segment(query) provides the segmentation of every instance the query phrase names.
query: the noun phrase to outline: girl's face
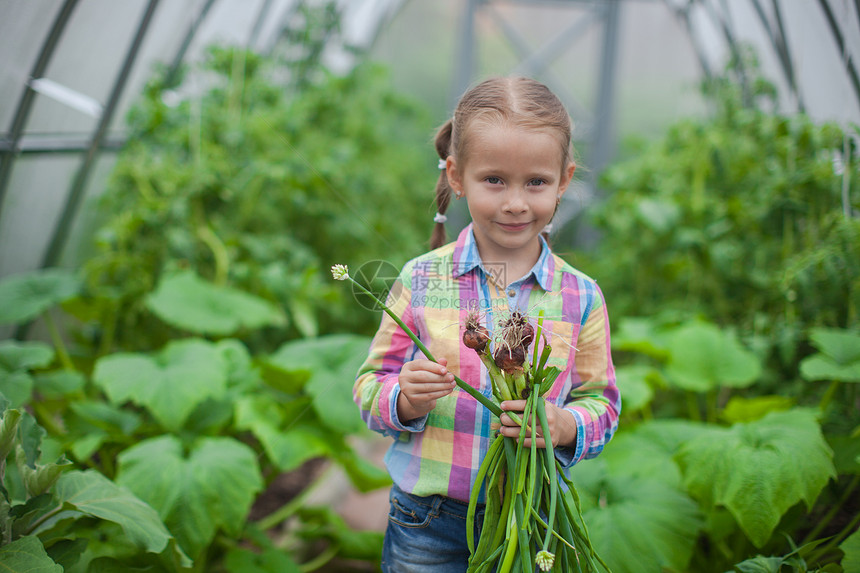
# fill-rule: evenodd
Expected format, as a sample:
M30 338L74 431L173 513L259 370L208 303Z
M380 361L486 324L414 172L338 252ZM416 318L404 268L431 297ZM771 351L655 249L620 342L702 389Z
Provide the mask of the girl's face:
M573 162L563 166L558 140L547 131L504 125L473 124L468 134L468 157L462 162L452 156L447 159L447 171L450 185L458 195L466 198L479 251L485 263L507 263L524 272L535 263L540 253L539 234L552 218L557 204L572 178L575 168Z

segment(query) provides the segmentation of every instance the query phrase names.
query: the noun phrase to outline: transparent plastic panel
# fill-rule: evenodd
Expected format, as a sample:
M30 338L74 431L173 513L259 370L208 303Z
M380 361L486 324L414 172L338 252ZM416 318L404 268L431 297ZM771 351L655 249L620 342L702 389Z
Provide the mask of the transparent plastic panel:
M11 124L23 90L57 12L62 5L62 0L0 0L0 131L5 132Z
M25 155L18 158L11 176L0 219L0 278L13 274L39 268L45 250L65 201L65 194L80 162L76 154L57 154L40 156Z

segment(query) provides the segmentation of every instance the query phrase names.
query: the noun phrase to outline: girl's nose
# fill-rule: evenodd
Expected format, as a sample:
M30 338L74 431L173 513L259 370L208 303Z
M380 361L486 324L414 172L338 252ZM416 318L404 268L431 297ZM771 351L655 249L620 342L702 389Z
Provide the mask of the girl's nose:
M503 205L503 210L506 212L515 213L515 214L524 212L529 208L525 200L523 191L515 189L506 194L505 201Z

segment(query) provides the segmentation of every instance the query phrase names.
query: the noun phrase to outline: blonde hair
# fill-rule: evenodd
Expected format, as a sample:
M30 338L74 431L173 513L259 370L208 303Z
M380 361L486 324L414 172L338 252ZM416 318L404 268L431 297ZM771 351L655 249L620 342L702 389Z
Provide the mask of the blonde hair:
M573 160L572 137L572 122L566 109L557 96L542 83L526 77L493 77L482 82L468 91L461 97L453 116L440 127L435 137L435 146L440 159L445 160L451 154L463 164L468 156L468 142L469 128L478 121L548 131L558 138L562 170ZM447 171L442 169L435 188L438 213L443 214L447 211L453 192L448 181ZM430 243L431 248L438 248L447 241L444 224L438 222L434 227Z

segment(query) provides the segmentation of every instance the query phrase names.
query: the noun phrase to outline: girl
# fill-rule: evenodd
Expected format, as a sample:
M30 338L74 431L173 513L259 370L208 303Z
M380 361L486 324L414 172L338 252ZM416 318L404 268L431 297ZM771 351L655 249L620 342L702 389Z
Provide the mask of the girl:
M470 490L496 427L502 435L518 437L519 429L505 412L500 420L455 385L453 372L489 397L492 393L490 378L475 352L462 345L460 328L468 314L477 311L491 331L497 317L542 308L546 317L543 328L553 348L549 363L563 370L546 396L549 437L564 467L598 455L617 427L620 404L610 352L608 319L602 294L595 282L552 253L542 233L551 221L576 168L571 155L571 120L559 99L543 85L527 78L490 78L463 95L452 118L437 132L436 145L442 171L437 184L437 223L430 245L436 249L405 264L387 302L440 362L429 362L391 318L385 315L354 385L354 397L369 428L394 438L384 460L394 483L390 496L390 511L382 558L382 571L397 573L461 573L467 569L466 512ZM444 245L444 215L452 195L466 201L472 221L453 243ZM523 411L524 400L502 402L503 411ZM537 437L537 447L545 447L546 436ZM477 537L482 515L476 519Z

